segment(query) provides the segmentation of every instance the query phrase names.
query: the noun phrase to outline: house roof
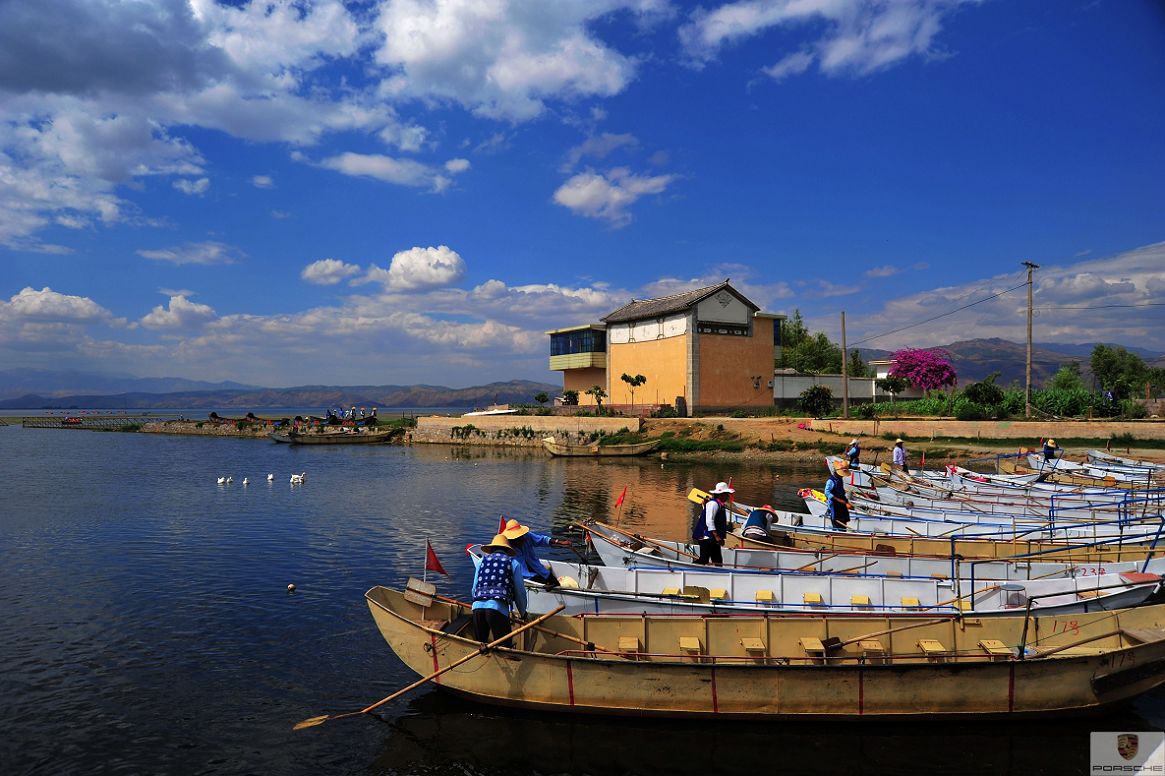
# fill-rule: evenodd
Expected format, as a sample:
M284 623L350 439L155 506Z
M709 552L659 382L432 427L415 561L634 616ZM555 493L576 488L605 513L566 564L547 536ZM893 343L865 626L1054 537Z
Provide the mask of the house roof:
M634 300L601 319L608 324L625 322L658 317L687 310L709 297L722 290L727 290L756 312L761 309L737 291L726 281L715 285L668 296L645 300Z

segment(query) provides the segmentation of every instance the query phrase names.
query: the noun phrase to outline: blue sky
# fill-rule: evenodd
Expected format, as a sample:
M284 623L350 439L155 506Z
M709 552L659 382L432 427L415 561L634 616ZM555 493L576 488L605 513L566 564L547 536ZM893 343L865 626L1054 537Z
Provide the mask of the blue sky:
M1003 0L789 0L769 2L410 0L219 2L212 0L0 0L0 361L8 368L67 368L271 385L425 383L461 386L514 378L557 380L547 369L547 329L597 320L626 302L730 279L767 312L801 311L811 326L839 337L838 312L846 311L849 342L889 349L995 336L1023 341L1025 300L1022 289L923 326L878 336L1018 285L1024 260L1036 261L1037 342L1109 341L1165 351L1165 5L1145 0L1040 3Z

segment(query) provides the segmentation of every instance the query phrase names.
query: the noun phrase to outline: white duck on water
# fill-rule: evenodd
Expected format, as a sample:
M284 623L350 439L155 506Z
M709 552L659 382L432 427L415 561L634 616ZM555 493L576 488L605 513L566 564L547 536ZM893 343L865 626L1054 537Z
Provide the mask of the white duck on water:
M292 473L290 481L292 483L303 483L306 475L306 472L298 474Z

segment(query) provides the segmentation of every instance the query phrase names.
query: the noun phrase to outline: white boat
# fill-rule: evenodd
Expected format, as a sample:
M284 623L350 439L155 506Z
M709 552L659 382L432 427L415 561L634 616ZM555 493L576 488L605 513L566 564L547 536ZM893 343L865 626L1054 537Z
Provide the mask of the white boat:
M762 573L705 569L678 571L659 568L623 568L544 561L561 584L553 588L526 579L528 610L537 613L548 612L563 604L567 613L635 613L704 615L722 611L846 613L932 612L972 614L976 616L1013 615L1030 609L1046 616L1125 608L1142 603L1162 584L1160 576L1131 573L1128 578L1118 574L969 586L960 594L951 580L820 573ZM466 549L475 563L480 562L480 545Z
M1165 472L1165 464L1160 464L1113 455L1105 451L1095 450L1089 450L1087 453L1088 461L1106 466L1114 465L1118 467L1124 467L1139 470L1147 470L1151 472Z

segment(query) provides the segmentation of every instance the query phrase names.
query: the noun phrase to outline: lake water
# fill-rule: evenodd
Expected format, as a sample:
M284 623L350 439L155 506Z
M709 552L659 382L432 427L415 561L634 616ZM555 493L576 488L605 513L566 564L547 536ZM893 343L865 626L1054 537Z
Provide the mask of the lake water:
M0 426L0 473L6 486L0 507L0 773L7 774L580 774L1086 774L1089 730L1152 730L1165 725L1165 693L1152 693L1113 717L1033 723L743 724L588 718L511 712L470 704L425 686L367 716L293 733L292 724L307 717L362 708L414 680L383 641L370 618L362 593L375 584L399 585L421 571L427 538L451 574L436 581L441 592L463 598L472 575L463 546L493 537L501 514L518 517L538 530L564 536L571 520L609 516L621 489L629 486L620 522L652 535L682 537L690 519L687 491L732 477L742 501L795 508L797 487L821 484L823 469L747 464L552 459L540 453L437 446L304 448L251 440L26 429ZM307 482L292 486L289 474L303 471ZM548 557L572 558L570 550L553 549Z

